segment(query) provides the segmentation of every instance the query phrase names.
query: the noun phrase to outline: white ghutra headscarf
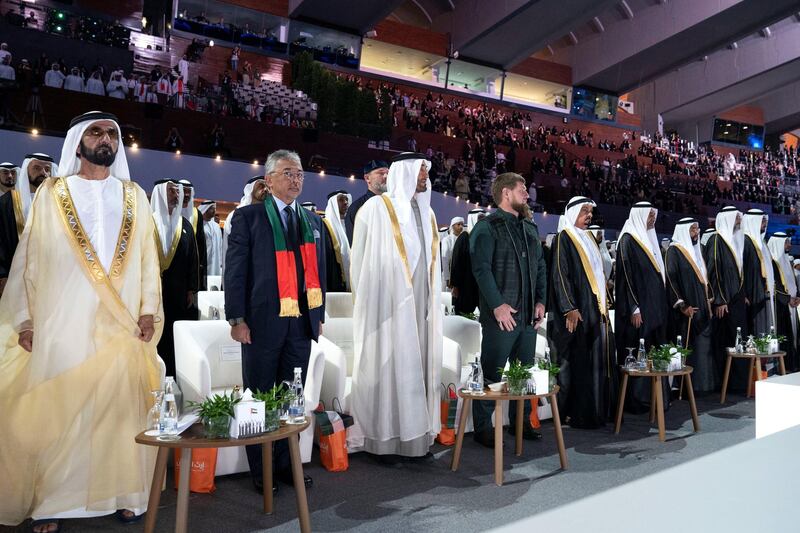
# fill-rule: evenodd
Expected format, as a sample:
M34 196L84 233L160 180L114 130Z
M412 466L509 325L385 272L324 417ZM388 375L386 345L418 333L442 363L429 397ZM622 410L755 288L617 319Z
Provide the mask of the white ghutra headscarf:
M180 238L178 231L182 224L182 212L181 207L183 199L183 188L178 185L176 181L166 179L157 181L151 196L151 206L153 213L153 217L158 234L162 252L164 256L169 255L174 239L177 234ZM171 213L169 212L167 187L171 184L176 187L178 192L178 198L176 206Z
M430 178L427 182L426 192L416 192L418 174L423 164L430 170L431 164L422 154L414 153L404 153L395 157L390 167L387 182L387 197L391 200L396 213L406 252L409 267L413 273L421 254L426 254L426 264L430 263L430 256L433 239L433 231L430 212L431 188ZM418 204L424 240L424 244L420 242L416 224L411 204L413 198Z
M51 170L50 177L56 176L59 171L59 167L54 162L53 158L47 154L39 153L33 153L27 155L18 171L16 184L14 188L18 193L22 208L23 217L26 221L32 204L33 194L31 193L30 182L28 176L28 167L34 161L39 161L50 164Z
M707 272L705 263L702 256L699 238L697 244L693 243L690 233L692 226L699 225L696 219L690 217L680 219L675 227L670 246L680 248L684 251L685 256L693 263L697 271L701 274L703 283L707 283Z
M774 274L772 266L772 258L770 250L766 244L764 239L766 231L761 231L762 222L768 221L768 216L762 211L758 209L750 209L745 214L742 220L742 228L744 235L748 237L758 252L760 260L761 275L766 279L766 289L773 298L774 296Z
M743 261L744 235L741 228L735 228L736 224L736 219L741 216L741 212L734 206L726 206L718 214L715 222L716 232L719 237L726 243L734 257L740 276L743 271Z
M628 234L640 245L656 267L662 278L663 283L665 280L665 271L661 249L655 229L648 229L647 222L650 212L654 210L657 218L658 210L654 208L650 202L638 202L631 208L629 216L617 238L618 243L621 240L623 235Z
M602 259L597 245L588 231L578 228L575 224L583 206L588 204L595 208L596 203L587 197L578 196L571 199L567 204L564 215L559 218L558 233L564 231L571 235L589 261L593 272L585 274L594 276L594 280L598 290L597 298L602 310L607 309L606 283Z
M797 286L792 263L785 250L785 243L791 239L784 232L779 232L772 235L768 242L768 247L771 253L773 261L779 266L782 281L786 290L790 297L797 296Z

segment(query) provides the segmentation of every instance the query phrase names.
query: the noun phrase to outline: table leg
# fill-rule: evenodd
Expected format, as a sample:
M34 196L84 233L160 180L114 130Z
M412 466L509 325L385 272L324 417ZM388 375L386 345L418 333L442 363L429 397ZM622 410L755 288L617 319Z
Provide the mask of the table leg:
M656 392L655 388L651 383L651 397L650 406L649 421L652 425L656 420Z
M687 397L689 402L693 423L695 433L696 432L700 431L700 427L699 423L697 410L693 391L693 387L690 374L685 374L685 380L687 388Z
M502 457L503 451L503 410L501 401L497 400L495 403L495 424L494 433L495 455L495 484L502 487L503 481L503 461Z
M785 366L784 357L780 357L778 358L779 364L779 370L781 375L785 375L786 374L786 370Z
M726 359L725 370L724 370L722 387L721 392L721 398L720 403L724 405L726 398L727 390L729 379L732 360L732 356L728 355Z
M303 470L300 454L299 445L299 438L297 434L288 437L288 441L291 460L293 481L296 494L296 498L300 525L300 529L302 533L311 533L310 519L304 481Z
M750 398L752 395L752 391L754 375L753 376L755 364L755 358L749 360L749 368L747 384L746 393L746 397Z
M516 413L516 425L515 454L520 457L522 453L523 441L522 437L523 431L524 405L528 400L517 400Z
M680 384L678 400L682 400L683 393L684 389L685 381L684 376L681 376L681 380Z
M665 432L664 409L664 403L663 394L659 377L653 377L651 386L655 388L656 406L656 411L658 423L659 439L661 442L665 442Z
M626 393L629 375L623 372L622 382L620 392L616 416L615 433L617 435L620 431L623 414L625 397Z
M262 476L264 514L273 514L273 476L272 472L273 468L272 461L272 442L266 442L262 444Z
M456 471L459 465L467 419L469 411L471 408L472 398L463 398L462 409L459 420L459 425L457 433L455 446L451 463L451 470Z
M557 404L556 394L554 393L549 395L549 400L551 405L551 409L555 433L562 470L566 470L568 467L568 463L562 430L560 422L560 417Z
M181 464L177 499L176 518L175 533L186 533L188 522L188 509L189 487L192 459L192 448L183 448L181 451Z
M169 448L163 447L158 447L156 462L150 491L147 510L145 520L145 533L154 533L155 527L162 489L166 471L169 452Z

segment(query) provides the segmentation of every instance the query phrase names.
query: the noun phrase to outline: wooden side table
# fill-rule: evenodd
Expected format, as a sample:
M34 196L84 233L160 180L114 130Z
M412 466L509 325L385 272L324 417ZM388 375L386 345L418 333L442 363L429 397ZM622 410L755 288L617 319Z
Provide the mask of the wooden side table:
M154 533L162 486L166 472L169 449L181 449L181 460L184 465L191 465L192 452L193 448L216 448L252 445L261 445L263 464L263 503L264 513L271 514L273 510L272 442L284 439L288 440L300 527L302 533L310 533L311 529L299 447L299 433L308 427L310 421L306 420L304 424L281 426L278 430L247 438L209 439L204 437L202 424L195 424L181 434L180 439L172 441L162 441L155 437L140 433L135 439L138 444L159 447L152 482L145 522L145 533ZM177 503L175 533L186 533L188 520L189 479L191 466L180 469Z
M768 359L777 358L779 362L779 371L782 376L786 374L784 359L786 351L779 351L769 354L737 353L734 349L728 348L722 386L720 403L724 404L726 399L731 367L733 359L750 359L747 387L747 398L751 397L753 386L753 374L755 371L756 380L762 380L761 371L761 359Z
M451 466L451 471L456 471L459 465L468 413L471 411L472 400L495 401L494 453L495 457L495 483L501 487L503 483L503 419L502 400L518 400L516 408L516 439L515 454L519 457L522 453L522 441L524 410L524 401L547 397L551 405L554 429L562 469L568 469L568 464L558 410L556 397L559 387L555 386L551 391L545 394L536 394L512 395L508 393L494 392L487 388L482 396L462 392L458 390L458 394L463 400L458 431Z
M694 369L690 366L685 366L681 369L674 371L650 371L620 367L623 376L616 416L615 434L619 434L622 421L624 404L628 381L629 377L643 377L651 379L651 402L650 419L651 423L657 419L660 441L665 442L664 402L661 384L661 378L675 376L683 376L686 382L687 394L693 422L694 431L699 432L700 428L691 379L691 374Z

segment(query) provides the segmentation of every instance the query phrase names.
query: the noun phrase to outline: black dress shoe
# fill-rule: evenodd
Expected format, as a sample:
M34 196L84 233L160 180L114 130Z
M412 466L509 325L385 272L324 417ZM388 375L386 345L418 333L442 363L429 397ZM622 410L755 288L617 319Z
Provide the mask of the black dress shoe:
M291 470L286 470L278 473L277 472L276 479L287 485L294 486L293 476ZM306 488L310 488L313 484L313 479L308 475L304 473L303 478L304 484Z
M536 441L542 439L542 434L529 426L523 428L523 439L526 440ZM508 433L511 435L516 436L515 426L509 426Z
M488 448L495 448L494 431L490 430L485 431L475 431L473 434L473 439L478 443Z
M255 489L259 494L263 494L264 491L263 480L254 478L252 478L253 484ZM278 484L273 482L272 491L273 489L273 495L277 494L278 490Z

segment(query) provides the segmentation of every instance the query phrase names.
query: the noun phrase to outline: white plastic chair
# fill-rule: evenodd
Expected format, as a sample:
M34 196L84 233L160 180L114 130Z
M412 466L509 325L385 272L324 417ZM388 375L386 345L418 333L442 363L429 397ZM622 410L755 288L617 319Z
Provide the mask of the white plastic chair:
M209 290L218 290L216 291L222 290L222 276L218 275L207 275L207 286ZM213 288L216 287L216 289Z
M174 326L174 334L177 381L183 394L184 404L190 401L198 402L210 395L231 392L234 386L242 386L241 354L236 355L236 349L241 346L231 338L229 325L224 321L177 321ZM314 423L312 412L318 403L324 368L325 359L323 351L316 343L312 342L310 357L304 392L306 400L306 413L311 419L311 424L300 436L301 459L305 462L310 462L313 443ZM243 447L220 448L218 455L216 474L223 475L249 470Z
M197 296L198 305L200 312L200 320L226 320L225 311L224 291L198 291ZM212 307L218 311L219 315L218 317L213 317L211 310Z
M325 307L327 317L334 318L353 318L353 307L354 305L352 292L329 292L326 294Z

